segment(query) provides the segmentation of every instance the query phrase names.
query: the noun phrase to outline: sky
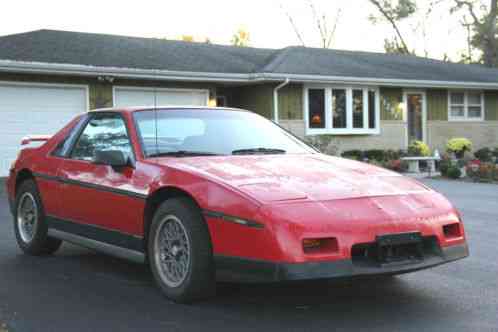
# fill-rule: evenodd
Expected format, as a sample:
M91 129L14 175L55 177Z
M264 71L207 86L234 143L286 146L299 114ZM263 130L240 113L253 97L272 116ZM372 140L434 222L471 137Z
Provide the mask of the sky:
M39 29L53 29L146 37L176 39L183 35L190 35L199 40L208 38L215 44L229 44L232 36L241 27L250 33L250 45L256 47L277 48L300 44L285 13L288 12L294 19L305 40L306 46L319 47L319 35L307 0L213 0L209 1L179 0L78 0L3 0L1 5L0 20L0 36ZM325 14L331 23L335 20L338 10L342 9L332 47L341 49L383 52L384 38L392 36L392 29L387 23L372 24L368 19L371 14L376 14L375 8L366 0L313 0L318 11ZM402 24L402 31L407 35L410 48L414 48L418 55L424 55L427 50L430 57L441 59L446 52L453 60L458 60L460 52L465 48L465 33L458 23L458 18L449 15L449 0L445 0L448 4L441 5L423 24L421 18L415 18ZM418 0L417 5L422 9L426 8L430 0Z

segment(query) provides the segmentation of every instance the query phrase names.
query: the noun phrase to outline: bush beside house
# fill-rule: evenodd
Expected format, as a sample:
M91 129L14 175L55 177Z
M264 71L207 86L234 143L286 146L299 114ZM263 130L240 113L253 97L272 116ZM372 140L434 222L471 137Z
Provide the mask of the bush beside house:
M439 164L439 170L443 177L454 179L466 178L477 182L498 182L498 147L492 148L488 147L482 148L472 153L472 142L466 138L453 138L448 140L446 144L447 150L441 157ZM324 153L331 155L340 155L341 157L370 163L379 166L398 172L406 172L409 166L401 158L407 156L419 156L423 157L430 156L432 153L429 147L424 142L418 141L414 141L409 145L407 150L377 149L362 150L358 149L348 150L339 153L339 148L333 143L333 137L323 136L312 136L307 138L308 143Z

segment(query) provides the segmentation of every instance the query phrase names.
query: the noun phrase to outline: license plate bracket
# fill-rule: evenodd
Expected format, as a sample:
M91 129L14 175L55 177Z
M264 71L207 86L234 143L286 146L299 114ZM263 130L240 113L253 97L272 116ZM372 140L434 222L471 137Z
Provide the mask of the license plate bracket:
M409 232L403 233L378 235L376 238L377 250L377 259L382 265L400 263L411 263L415 261L419 261L423 259L423 238L420 232Z

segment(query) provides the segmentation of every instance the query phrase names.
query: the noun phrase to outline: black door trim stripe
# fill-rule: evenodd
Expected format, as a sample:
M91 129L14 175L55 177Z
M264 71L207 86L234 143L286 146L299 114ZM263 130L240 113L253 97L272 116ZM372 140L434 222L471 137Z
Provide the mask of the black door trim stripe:
M120 189L113 188L106 186L85 182L72 179L62 178L64 177L55 176L39 173L33 173L34 176L43 179L50 181L54 181L66 184L79 186L81 187L98 190L100 191L113 193L139 199L146 199L148 195L138 193L131 191Z
M81 181L70 179L39 173L33 173L34 176L43 179L50 181L54 181L58 182L82 187L96 190L106 192L108 192L129 197L146 200L148 196L143 194L138 193L120 189L117 189L109 187ZM225 214L221 212L204 209L203 208L202 213L207 217L219 219L224 221L248 227L261 229L264 228L264 225L255 221L242 218L235 216Z
M141 237L123 233L118 231L108 229L93 225L79 223L47 215L46 218L48 228L76 235L96 241L123 248L143 253L144 249L143 238Z

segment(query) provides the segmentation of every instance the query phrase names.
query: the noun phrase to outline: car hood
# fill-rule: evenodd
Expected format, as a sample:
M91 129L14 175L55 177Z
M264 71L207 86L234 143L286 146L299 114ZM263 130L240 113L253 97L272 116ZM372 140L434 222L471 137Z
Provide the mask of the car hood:
M385 169L351 160L318 154L296 155L261 155L239 156L201 157L177 158L158 158L157 163L194 173L227 184L264 203L294 200L307 200L322 201L363 197L410 194L431 190L416 181Z

